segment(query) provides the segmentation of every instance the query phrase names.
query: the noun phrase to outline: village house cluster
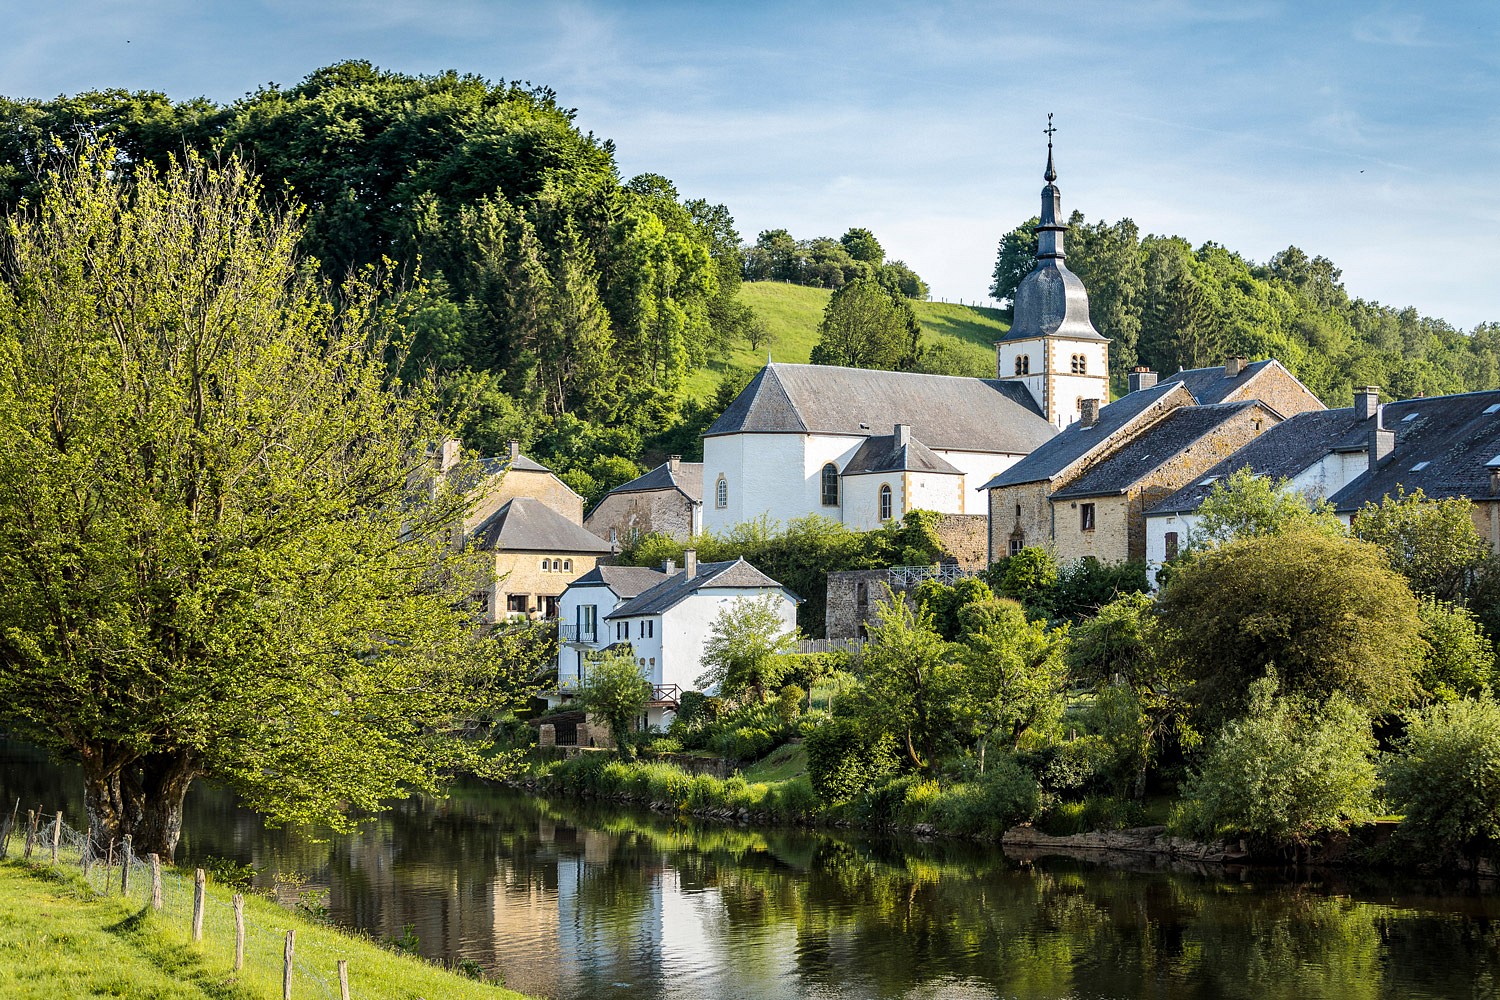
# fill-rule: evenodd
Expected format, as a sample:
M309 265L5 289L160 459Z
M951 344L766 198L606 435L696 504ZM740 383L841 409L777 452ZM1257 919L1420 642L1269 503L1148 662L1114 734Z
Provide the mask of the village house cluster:
M763 518L782 523L816 513L856 530L873 529L920 508L940 515L938 529L956 562L934 571L945 578L972 572L1030 545L1048 548L1058 560L1144 561L1151 576L1183 546L1214 483L1241 469L1288 483L1310 499L1327 499L1346 521L1364 504L1404 491L1472 499L1479 532L1500 552L1500 390L1381 403L1379 387L1358 388L1353 406L1329 410L1276 359L1227 358L1222 365L1161 375L1140 367L1128 375L1128 393L1109 401L1108 342L1092 325L1084 283L1066 267L1065 225L1049 146L1035 266L1016 289L1013 326L996 345L996 376L986 379L768 362L705 433L701 464L676 457L608 493L585 518L582 498L512 444L509 457L484 461L483 475L494 478L458 540L493 555L497 584L480 601L489 622L520 618L556 620L560 651L550 705L565 703L599 655L628 650L654 688L644 724L663 725L701 672L702 649L715 616L730 602L772 594L787 631L794 629L797 596L747 562L699 563L690 549L683 565L646 568L610 565L610 556L634 538L657 532L682 541ZM884 583L903 581L885 570L829 574L828 638L857 638ZM457 462L456 442L439 457L442 472Z

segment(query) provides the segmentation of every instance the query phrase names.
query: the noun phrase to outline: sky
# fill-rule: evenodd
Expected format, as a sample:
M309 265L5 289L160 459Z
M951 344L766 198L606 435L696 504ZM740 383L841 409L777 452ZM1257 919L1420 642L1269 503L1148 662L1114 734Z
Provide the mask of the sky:
M864 226L929 282L934 299L985 303L999 238L1038 210L1047 114L1054 114L1057 167L1065 212L1080 210L1090 221L1132 217L1142 231L1222 244L1258 262L1291 245L1334 260L1351 295L1435 315L1463 328L1500 319L1500 3L1213 0L1070 0L1066 3L828 2L502 2L498 0L46 0L0 0L0 94L18 99L117 87L228 102L266 83L292 84L317 68L352 57L411 74L450 70L550 86L584 129L615 142L622 179L647 171L671 177L683 195L726 204L746 240L775 227L806 239Z

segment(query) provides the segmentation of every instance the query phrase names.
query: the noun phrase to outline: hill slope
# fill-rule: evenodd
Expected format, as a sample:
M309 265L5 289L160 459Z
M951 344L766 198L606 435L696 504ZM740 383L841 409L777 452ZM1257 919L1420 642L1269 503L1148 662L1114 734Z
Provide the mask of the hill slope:
M752 307L771 333L770 357L777 362L806 363L818 338L818 325L831 294L830 290L777 282L748 282L742 285L738 300ZM975 370L993 374L993 344L1008 328L998 309L937 302L912 301L913 306L924 333L924 342L938 352L951 353ZM766 361L767 345L755 351L741 341L726 360L714 360L690 374L685 388L688 394L700 398L710 397L722 375L731 368L745 374L759 369Z

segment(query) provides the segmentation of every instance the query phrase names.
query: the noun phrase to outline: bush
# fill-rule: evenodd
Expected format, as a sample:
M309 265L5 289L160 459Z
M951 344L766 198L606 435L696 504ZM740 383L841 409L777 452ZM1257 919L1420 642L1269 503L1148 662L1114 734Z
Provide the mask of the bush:
M1384 786L1394 808L1405 813L1400 834L1437 859L1463 857L1471 860L1494 853L1500 845L1500 705L1488 698L1433 705L1411 716L1396 753L1383 761Z
M848 800L869 788L871 784L894 771L896 763L894 739L885 733L873 738L855 719L834 718L808 731L804 739L808 760L808 775L813 789L824 802L834 802Z
M932 805L933 824L946 832L997 837L1013 826L1034 819L1039 812L1042 799L1034 775L1012 755L1002 755L993 760L984 774L973 781L953 786L943 792Z
M789 684L781 689L775 703L775 708L778 715L784 723L791 724L796 722L802 711L802 703L807 694L806 690L796 684Z
M1052 836L1066 836L1089 832L1118 830L1141 826L1146 822L1145 810L1138 802L1128 799L1102 795L1085 797L1082 801L1062 802L1050 806L1037 821L1038 828Z

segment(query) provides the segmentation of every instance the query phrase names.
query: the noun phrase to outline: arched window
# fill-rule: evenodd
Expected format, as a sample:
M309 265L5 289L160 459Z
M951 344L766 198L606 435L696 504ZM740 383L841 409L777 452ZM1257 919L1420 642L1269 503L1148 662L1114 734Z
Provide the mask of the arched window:
M1074 354L1071 359L1071 371L1075 374L1087 374L1087 359L1085 355L1081 354Z
M879 519L883 521L891 520L893 514L892 497L892 491L890 486L886 484L882 484L879 491Z
M825 506L837 506L839 502L839 491L838 472L836 466L832 463L826 463L821 470L821 503Z
M1019 355L1015 361L1015 376L1024 376L1029 374L1029 355Z
M543 559L541 565L542 572L550 572L552 568L551 561L550 559Z
M715 499L716 507L720 509L727 508L728 498L728 488L727 479L721 474L718 478L715 491Z

